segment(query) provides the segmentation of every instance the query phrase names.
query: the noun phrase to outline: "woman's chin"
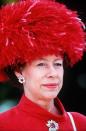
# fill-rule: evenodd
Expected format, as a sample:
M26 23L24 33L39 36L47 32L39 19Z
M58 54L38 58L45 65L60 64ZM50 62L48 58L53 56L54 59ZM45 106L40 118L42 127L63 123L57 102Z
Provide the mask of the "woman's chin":
M55 99L57 97L57 93L52 94L54 93L50 94L48 94L43 97L48 100L49 99L50 100L51 99Z

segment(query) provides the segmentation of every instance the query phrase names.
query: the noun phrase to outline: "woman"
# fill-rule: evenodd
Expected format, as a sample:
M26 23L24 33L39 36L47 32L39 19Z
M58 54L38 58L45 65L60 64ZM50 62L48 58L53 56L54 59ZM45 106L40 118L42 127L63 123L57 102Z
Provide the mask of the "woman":
M16 80L23 85L24 93L18 105L14 107L8 111L0 114L0 131L39 131L37 130L44 131L86 131L86 116L75 112L66 112L62 104L57 96L61 89L62 88L64 71L63 66L63 61L65 60L71 65L72 65L79 61L82 57L85 43L84 38L84 33L82 27L82 23L75 12L71 11L61 4L51 1L31 1L21 1L14 4L7 5L0 10L0 55L2 59L0 61L0 80L3 81L10 79L13 81Z

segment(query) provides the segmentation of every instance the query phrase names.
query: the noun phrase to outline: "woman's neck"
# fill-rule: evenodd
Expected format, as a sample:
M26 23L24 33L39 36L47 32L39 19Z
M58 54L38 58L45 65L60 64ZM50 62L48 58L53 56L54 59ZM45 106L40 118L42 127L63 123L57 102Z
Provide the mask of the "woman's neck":
M49 112L54 114L58 114L59 112L57 108L56 108L54 103L54 99L47 99L49 100L45 99L46 100L42 99L35 99L37 98L33 99L29 97L27 97L29 96L25 94L25 96L33 102L35 103Z
M56 115L60 113L59 112L54 103L54 99L52 100L48 101L50 100L47 101L46 99L45 101L41 100L38 101L37 104L49 112Z

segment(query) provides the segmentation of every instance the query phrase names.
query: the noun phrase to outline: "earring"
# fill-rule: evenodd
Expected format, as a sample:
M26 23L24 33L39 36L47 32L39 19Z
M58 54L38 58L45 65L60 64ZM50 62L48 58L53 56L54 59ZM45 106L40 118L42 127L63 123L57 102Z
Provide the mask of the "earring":
M20 83L22 84L25 83L25 79L22 75L18 77L19 84Z

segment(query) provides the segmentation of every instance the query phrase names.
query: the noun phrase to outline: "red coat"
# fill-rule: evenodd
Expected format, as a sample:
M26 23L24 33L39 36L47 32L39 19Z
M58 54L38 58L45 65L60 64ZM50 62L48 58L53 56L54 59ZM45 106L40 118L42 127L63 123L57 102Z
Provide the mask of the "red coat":
M58 97L55 101L55 105L59 107L61 114L59 115L55 115L42 108L38 105L29 100L24 96L23 96L19 104L15 107L14 107L10 110L4 113L1 113L0 116L0 131L49 131L49 127L45 124L47 124L49 120L52 120L58 123L58 131L74 131L69 117L67 112L65 110L63 106L59 100ZM86 131L86 116L84 116L78 113L73 112L71 113L75 122L75 125L77 129L77 131Z

